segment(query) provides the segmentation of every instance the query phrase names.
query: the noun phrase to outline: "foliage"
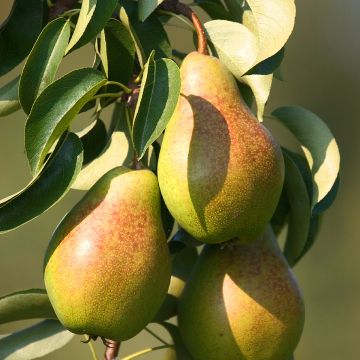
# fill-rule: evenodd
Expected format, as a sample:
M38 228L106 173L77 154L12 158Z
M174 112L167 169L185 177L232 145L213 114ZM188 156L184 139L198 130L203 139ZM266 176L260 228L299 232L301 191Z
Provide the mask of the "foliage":
M85 0L57 13L62 4L61 0L53 3L37 0L15 0L12 11L0 29L0 76L7 74L25 59L24 64L15 73L14 78L0 89L0 116L4 117L16 111L24 111L27 115L24 144L33 179L25 188L0 201L0 232L10 231L39 216L64 197L71 187L87 191L104 172L122 164L130 166L134 157L155 171L163 133L180 97L180 77L178 64L185 55L177 51L177 42L170 43L167 33L169 12L158 9L169 0L113 0L109 1ZM302 107L288 106L281 107L267 115L265 109L272 83L284 57L284 48L293 29L296 9L293 0L196 0L194 9L201 8L212 18L204 26L212 55L217 56L238 80L240 89L245 83L251 90L250 97L255 99L258 120L278 121L294 134L303 152L296 154L283 147L286 174L282 196L272 220L272 225L276 233L287 227L287 234L284 253L290 265L294 266L309 250L316 239L322 214L327 210L335 199L339 183L339 151L333 135L324 122L316 115ZM0 323L18 320L36 318L50 319L0 339L0 358L5 359L31 359L42 356L67 344L73 335L64 329L53 312L45 291L37 289L19 292L0 298ZM79 68L58 79L57 72L64 57L90 42L95 58L92 68ZM169 246L173 253L185 246L195 246L199 244L179 228L165 208L164 218L175 235L170 238ZM70 133L70 126L80 112L91 109L93 113L91 125L78 134ZM179 340L176 327L166 322L165 327L175 338L176 348L180 348L178 358L190 359ZM101 118L103 109L113 106L113 118L107 130Z

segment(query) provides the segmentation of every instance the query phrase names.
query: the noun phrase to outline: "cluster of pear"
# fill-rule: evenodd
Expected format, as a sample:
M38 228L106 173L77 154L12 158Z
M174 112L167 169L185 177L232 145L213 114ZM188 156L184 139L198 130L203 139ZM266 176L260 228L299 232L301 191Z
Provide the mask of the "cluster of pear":
M152 321L162 321L177 313L182 340L194 360L289 360L300 338L304 320L304 306L297 284L272 232L269 222L275 210L283 186L284 168L281 150L265 127L259 123L245 104L239 92L235 79L217 58L193 52L185 58L181 67L181 95L176 109L165 131L158 163L158 179L149 169L131 170L122 167L111 170L97 182L63 220L55 231L45 257L44 277L48 295L58 317L65 327L76 333L94 335L117 341L130 339ZM206 244L199 257L194 248L187 248L171 260L161 218L161 194L175 221L194 238ZM180 268L179 275L173 272Z

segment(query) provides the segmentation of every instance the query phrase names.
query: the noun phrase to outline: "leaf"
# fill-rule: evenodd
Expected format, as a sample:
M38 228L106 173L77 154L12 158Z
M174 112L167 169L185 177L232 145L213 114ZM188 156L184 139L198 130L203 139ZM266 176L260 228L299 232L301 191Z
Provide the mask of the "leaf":
M268 75L273 73L278 69L282 62L284 58L285 54L285 49L283 46L277 53L270 57L264 60L256 65L251 69L247 72L247 75L257 74L260 75Z
M71 72L48 86L39 96L36 100L32 108L25 127L25 146L32 173L36 174L41 167L46 155L54 143L67 128L73 119L81 109L96 93L107 81L99 71L89 68L83 68Z
M244 25L248 27L253 33L257 35L259 44L259 51L257 59L257 63L262 61L277 53L286 43L293 30L295 21L296 11L294 0L274 0L270 1L258 0L247 0L247 3L251 10L251 15L249 12L245 12L243 20Z
M232 17L232 19L233 21L242 22L243 9L242 5L239 0L224 0L224 2L226 5Z
M4 360L30 360L39 358L59 349L71 341L74 335L68 331L61 325L59 321L53 320L45 320L33 326L4 337L0 339L0 358Z
M0 88L0 117L8 115L16 111L21 108L20 101L19 103L18 95L19 77L17 77L11 81Z
M220 0L211 1L201 0L196 0L195 2L197 6L198 6L204 10L212 19L217 19L232 20L233 18L229 12L227 11L223 5Z
M142 22L138 20L136 3L129 0L121 0L121 6L119 14L121 22L127 27L131 34L135 43L137 56L138 56L141 68L144 66L152 51L155 50L155 59L164 58L171 58L172 54L171 46L168 38L163 26L156 16L152 15L147 18L146 21Z
M43 22L43 0L15 0L13 7L9 16L0 29L0 76L4 75L16 66L27 56L36 40L41 30Z
M129 166L133 159L134 153L132 148L129 144L130 140L130 136L124 113L125 107L123 103L117 103L114 111L113 118L114 128L109 141L103 152L94 160L82 169L76 180L72 186L73 189L82 190L89 190L105 173L114 168L122 165Z
M140 21L144 21L164 0L139 0L138 9L138 17Z
M312 172L314 181L314 188L312 202L312 206L322 200L331 189L337 178L339 172L340 162L340 156L338 147L333 135L324 122L317 116L313 113L301 107L294 106L290 107L282 107L275 110L271 115L289 129L296 137L301 145Z
M339 189L340 183L340 174L338 174L337 178L333 185L331 189L323 199L318 203L314 206L313 213L316 214L320 214L325 211L332 205L336 198Z
M101 58L104 70L105 73L109 80L117 81L121 83L126 84L130 81L134 65L135 49L135 44L128 29L119 21L111 18L103 30L101 38Z
M91 123L91 124L81 131L76 133L80 138L82 145L84 153L83 154L83 165L87 164L93 160L98 156L99 156L104 149L107 143L107 134L106 127L104 123L101 119L97 119Z
M224 64L233 74L238 80L250 69L255 65L258 54L258 44L256 36L243 25L238 23L224 20L213 20L204 24L207 36L215 48L217 55Z
M69 22L62 18L58 18L50 23L44 28L36 42L26 62L20 79L19 94L20 101L24 110L28 115L35 100L45 87L53 82L59 66L64 55L66 47L68 43L70 35L70 26Z
M180 92L180 74L179 69L175 62L169 59L159 59L154 61L152 54L145 66L139 96L136 107L134 116L133 139L134 145L139 159L141 159L148 147L161 135L164 130L174 111L177 104Z
M269 97L273 78L273 74L265 75L254 74L252 75L244 75L239 79L246 84L251 88L254 95L257 107L257 117L260 122L264 121L263 120L263 116L266 104Z
M276 237L279 235L281 231L287 223L288 217L288 216L290 209L289 202L287 197L286 190L283 188L280 198L275 211L271 219L271 225L274 233Z
M94 38L104 27L112 15L118 3L118 0L108 0L104 1L96 0L83 0L77 24L69 44L66 50L66 53L73 49L76 49L86 44Z
M0 233L8 231L17 227L31 220L39 215L55 204L66 194L81 168L82 160L82 149L81 142L75 134L70 133L65 136L64 141L60 143L48 160L45 166L39 175L32 180L23 190L5 199L0 202Z
M310 202L306 186L300 171L296 164L286 152L284 152L285 170L285 176L284 185L290 208L288 224L288 232L284 250L284 254L290 266L294 265L301 254L305 246L308 237L311 213Z
M46 319L57 319L48 297L46 290L42 289L30 289L28 290L20 291L4 296L0 298L0 324L6 323L19 320L43 318Z

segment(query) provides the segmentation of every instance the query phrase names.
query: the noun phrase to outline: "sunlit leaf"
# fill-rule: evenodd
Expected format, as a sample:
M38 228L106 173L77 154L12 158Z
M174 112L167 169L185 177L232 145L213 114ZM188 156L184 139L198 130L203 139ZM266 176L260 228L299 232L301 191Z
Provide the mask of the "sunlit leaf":
M74 334L68 331L61 325L59 321L53 320L45 320L35 325L25 329L3 337L0 340L0 358L3 360L30 360L39 358L61 348L71 341L74 336Z
M69 22L62 18L58 18L50 23L44 28L36 42L26 62L20 79L19 92L19 96L21 104L25 112L29 113L36 98L46 86L53 82L57 71L65 52L66 47L68 43L70 35L70 26Z
M6 323L19 320L32 319L38 319L42 318L47 319L56 319L56 316L49 300L46 290L42 289L30 289L28 290L20 291L0 297L0 324Z
M19 77L17 77L11 81L0 88L0 117L8 115L16 111L21 108L21 107L18 96Z
M303 150L313 174L314 182L314 189L312 201L312 206L322 200L331 189L337 178L339 172L340 162L340 156L338 147L334 137L325 123L315 114L301 107L294 106L290 107L284 107L276 109L271 115L278 120L290 130L297 138Z
M180 74L179 69L175 62L169 59L159 59L154 61L152 54L145 66L139 97L135 111L133 133L133 141L139 159L143 156L148 147L152 143L161 135L164 130L174 111L177 104L180 91Z
M262 61L277 53L285 44L293 30L295 21L296 11L294 0L273 0L269 1L259 0L247 0L247 4L250 6L251 12L247 11L244 13L243 22L253 33L257 35L259 44L259 51L257 59L257 63Z
M75 134L69 133L56 149L42 170L24 189L17 193L4 199L0 203L0 233L8 231L17 227L31 220L39 215L55 204L66 194L81 168L82 160L82 149L81 142Z
M0 29L0 76L1 76L8 72L21 62L29 53L41 30L43 22L43 0L15 0L9 18L5 21Z
M36 100L32 108L25 127L25 146L32 173L36 174L41 167L46 155L54 143L67 128L76 115L81 109L95 94L106 82L103 74L96 70L89 68L75 70L56 81L47 87L39 96Z

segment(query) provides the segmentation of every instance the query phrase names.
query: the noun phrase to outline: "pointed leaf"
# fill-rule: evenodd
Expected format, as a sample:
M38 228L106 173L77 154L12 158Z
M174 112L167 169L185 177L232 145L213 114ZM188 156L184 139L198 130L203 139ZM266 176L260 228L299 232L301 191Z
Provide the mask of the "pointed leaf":
M247 0L247 3L251 10L251 15L249 12L245 12L243 22L253 33L257 35L259 44L259 51L257 59L257 63L263 61L276 53L284 46L293 30L295 21L296 11L294 0L273 0L269 1L259 0Z
M65 49L68 43L70 35L70 26L69 22L62 18L58 18L50 23L44 28L36 42L26 62L20 79L19 94L21 104L25 112L29 113L34 102L43 89L54 81L57 71L65 52Z
M28 290L20 291L0 297L0 324L6 323L19 320L32 319L38 319L42 318L47 319L56 319L55 313L52 307L45 289L30 289Z
M61 325L59 321L53 320L45 320L35 325L7 336L0 338L0 358L3 360L30 360L39 358L61 348L71 341L74 335L68 331Z
M111 18L103 30L101 38L101 58L104 71L109 80L117 81L121 83L126 84L130 81L134 65L135 49L135 45L130 33L126 26L119 21Z
M41 167L46 155L54 143L68 127L70 123L81 109L95 94L105 83L106 79L99 71L89 68L75 70L56 81L47 87L36 100L32 108L25 127L25 146L32 173L36 174Z
M144 22L138 21L136 3L129 0L122 0L121 3L122 7L120 9L120 19L125 26L127 27L131 34L135 43L137 53L141 67L144 66L152 51L155 50L155 59L164 58L171 58L172 54L171 46L168 38L163 26L157 17L153 15L149 16Z
M331 132L324 122L317 116L313 113L301 107L294 106L292 107L284 107L276 109L271 115L288 128L296 137L300 143L313 174L314 182L314 188L312 202L312 206L322 200L331 189L337 178L339 172L340 162L340 156L338 147L335 139Z
M134 119L133 136L134 145L139 159L143 156L148 147L162 134L176 107L180 92L180 74L179 69L175 62L169 59L159 59L155 61L151 55L145 67L139 97L135 111Z
M240 80L241 76L255 65L258 54L258 44L256 36L243 25L238 23L224 20L213 20L204 24L207 36L215 48L217 55L238 80Z
M250 75L244 75L239 79L246 84L251 88L254 95L257 107L257 117L260 122L264 121L263 120L263 116L266 104L269 97L273 78L272 74L265 75L255 74Z
M19 103L18 95L19 77L17 77L11 81L0 88L0 117L8 115L16 111L21 108L20 101Z
M332 205L336 198L339 189L340 183L340 174L338 174L337 178L331 189L323 199L318 203L314 206L313 213L315 214L319 214L324 212L325 211Z
M294 265L304 249L308 237L311 213L310 202L306 186L300 171L296 164L286 152L284 152L285 170L285 176L284 185L290 208L288 224L288 232L284 250L284 254L290 266Z
M117 5L118 1L116 0L108 0L104 1L96 0L83 0L77 24L69 44L65 52L69 52L70 50L78 48L86 44L94 38L104 27L112 15Z
M164 0L139 0L138 9L138 17L140 21L144 21Z
M55 150L48 160L45 166L39 175L32 180L23 190L5 199L0 202L0 233L8 231L17 227L31 220L41 214L57 202L66 194L81 168L82 160L82 149L81 142L75 134L69 133L64 140Z
M36 40L41 30L43 22L43 0L15 0L12 10L8 18L0 29L0 76L4 75L17 65L27 56Z
M233 20L233 18L231 14L227 11L220 0L212 1L202 0L198 0L194 2L201 8L213 19Z

